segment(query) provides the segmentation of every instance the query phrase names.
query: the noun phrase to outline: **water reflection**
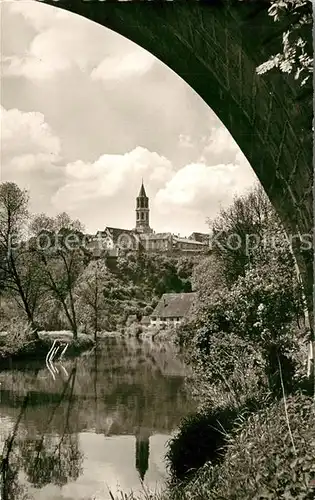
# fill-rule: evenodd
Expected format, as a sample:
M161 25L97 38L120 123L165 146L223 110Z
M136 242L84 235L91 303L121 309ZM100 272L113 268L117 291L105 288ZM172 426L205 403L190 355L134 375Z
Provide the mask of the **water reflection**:
M193 409L184 386L185 367L176 354L173 347L145 342L125 341L112 338L102 342L99 349L74 361L63 360L64 370L55 371L55 380L41 362L0 373L1 391L0 414L1 421L0 444L1 450L5 440L13 431L14 424L20 418L4 473L5 483L2 499L44 500L53 499L110 499L108 488L116 492L118 487L126 490L141 489L141 482L150 487L162 484L166 475L164 462L165 444L178 425L181 418ZM25 409L21 415L23 400Z

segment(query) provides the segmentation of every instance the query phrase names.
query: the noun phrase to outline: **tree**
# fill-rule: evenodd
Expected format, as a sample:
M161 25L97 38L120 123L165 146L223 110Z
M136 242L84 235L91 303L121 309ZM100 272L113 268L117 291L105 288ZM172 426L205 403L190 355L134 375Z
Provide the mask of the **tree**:
M240 276L245 276L246 269L256 263L268 262L272 255L277 255L280 260L287 260L290 265L294 266L292 251L279 218L260 184L246 195L234 199L232 205L226 209L222 209L218 217L213 221L208 220L212 232L210 243L212 255L219 259L224 270L225 279L231 284Z
M79 232L83 233L84 229L84 225L77 219L73 220L70 217L66 212L62 212L55 217L50 217L43 213L36 214L32 216L30 224L30 228L34 235L38 235L41 233L46 231L51 232L58 232L66 229L70 231Z
M280 265L276 259L271 257L269 263L262 263L246 270L245 277L241 276L229 287L214 291L208 301L207 306L198 317L198 328L196 334L191 343L193 347L189 357L205 370L211 371L214 338L219 349L221 338L223 347L220 359L220 365L223 371L225 361L223 354L224 349L228 358L230 358L230 351L235 349L236 344L232 342L234 336L258 348L265 362L265 372L269 382L269 389L277 393L281 392L279 373L278 359L281 363L287 390L292 387L295 365L294 355L299 347L299 341L292 326L293 321L300 317L303 311L300 284L297 279L294 269L284 263Z
M268 12L275 22L285 20L288 24L288 29L282 34L282 51L270 57L269 60L261 64L257 69L257 74L263 74L274 68L279 68L281 72L286 73L293 74L295 80L299 80L302 87L309 81L313 70L312 26L313 21L312 16L312 4L311 0L273 0L268 10Z
M28 208L29 196L26 190L21 190L15 183L9 182L5 182L0 184L0 256L1 288L6 291L15 299L19 306L24 312L35 333L38 327L35 325L34 316L39 304L39 300L41 293L41 275L38 262L29 246L26 240L29 220L29 213Z
M117 266L120 275L132 281L136 285L140 285L145 292L152 297L152 293L159 296L168 292L182 292L191 290L190 279L193 266L193 262L188 259L179 258L173 258L165 255L141 253L138 254L130 253L125 256L118 259Z
M192 311L192 317L197 318L201 316L205 310L206 311L211 301L212 294L218 290L222 289L226 289L227 285L222 259L218 259L216 255L210 255L197 264L194 268L192 276L192 286L197 295L197 299L194 304Z
M75 301L73 293L75 283L84 268L87 256L84 247L84 235L80 230L82 227L78 221L72 221L67 214L61 214L55 218L50 218L41 213L38 217L35 216L32 222L32 228L35 235L33 239L35 243L36 251L42 265L42 280L44 284L44 288L49 292L60 305L69 323L75 340L77 339L78 331L77 315L75 308Z
M87 322L92 326L94 333L94 338L96 343L97 337L97 333L100 327L101 314L105 312L106 306L106 302L103 291L109 278L109 272L103 260L97 260L90 262L81 275L75 287L75 294L77 298L75 305L77 311L78 317L84 315Z

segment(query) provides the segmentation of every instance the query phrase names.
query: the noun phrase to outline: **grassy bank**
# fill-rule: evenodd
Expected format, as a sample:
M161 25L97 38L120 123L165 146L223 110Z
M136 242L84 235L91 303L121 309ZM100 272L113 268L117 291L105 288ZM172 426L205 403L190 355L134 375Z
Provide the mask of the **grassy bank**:
M75 356L93 347L94 341L92 336L79 333L77 339L74 339L71 331L56 331L48 332L46 331L35 333L28 325L15 323L15 326L10 328L8 332L3 332L0 336L0 369L7 369L14 363L36 360L41 359L45 362L45 358L55 339L69 344L65 355L69 357Z
M169 487L166 491L150 491L143 487L143 492L139 494L119 492L118 494L112 492L112 500L259 500L268 499L272 500L287 499L313 500L315 496L315 407L313 398L300 394L272 403L266 408L249 415L247 419L238 419L236 433L223 432L226 443L220 447L221 459L218 463L208 461L200 468L192 473L189 478ZM198 455L198 436L195 436L195 451ZM219 420L212 428L219 428ZM195 427L196 422L190 421L191 427ZM187 461L193 461L191 455ZM187 420L186 428L190 425Z
M223 499L227 500L280 499L298 499L310 500L314 498L315 492L315 430L314 426L315 418L315 408L313 398L305 396L297 395L273 404L267 408L250 416L245 422L239 424L239 429L234 437L227 436L227 443L224 449L224 460L218 465L214 465L209 462L199 469L192 480L175 488L170 497L175 498L189 498L193 500L212 500Z

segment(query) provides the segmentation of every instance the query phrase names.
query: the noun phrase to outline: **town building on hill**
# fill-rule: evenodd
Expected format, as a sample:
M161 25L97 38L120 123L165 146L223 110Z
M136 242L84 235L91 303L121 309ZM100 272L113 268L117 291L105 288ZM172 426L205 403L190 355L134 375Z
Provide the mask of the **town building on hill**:
M138 196L136 198L136 223L134 229L128 229L116 228L108 226L102 231L98 231L94 237L89 238L88 247L96 254L105 251L110 256L117 256L127 251L143 251L151 253L165 253L171 255L178 254L187 256L207 253L209 249L209 239L208 235L201 233L193 233L187 238L169 232L159 233L154 232L150 225L150 213L149 200L142 182Z
M159 302L150 317L150 325L158 327L175 327L181 324L190 312L196 298L196 292L191 292L189 293L167 293L163 294Z
M191 240L196 241L201 243L205 243L208 245L209 245L210 239L210 235L206 233L194 232L189 236L190 241Z

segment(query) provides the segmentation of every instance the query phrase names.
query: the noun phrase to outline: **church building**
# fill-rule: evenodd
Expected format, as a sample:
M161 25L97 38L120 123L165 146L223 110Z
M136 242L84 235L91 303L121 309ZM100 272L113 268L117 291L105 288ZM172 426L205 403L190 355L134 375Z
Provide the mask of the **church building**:
M194 233L188 238L181 237L170 232L162 233L156 233L150 226L150 215L149 198L146 193L144 185L142 181L139 193L136 198L135 219L135 227L131 229L116 228L108 226L102 231L98 231L95 236L90 239L89 246L94 252L107 250L108 255L117 256L127 251L135 251L140 250L152 253L160 253L188 255L205 254L209 249L209 235L201 233Z

